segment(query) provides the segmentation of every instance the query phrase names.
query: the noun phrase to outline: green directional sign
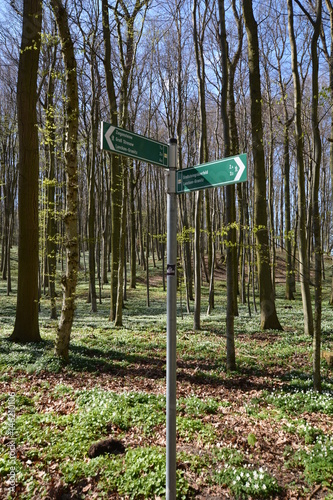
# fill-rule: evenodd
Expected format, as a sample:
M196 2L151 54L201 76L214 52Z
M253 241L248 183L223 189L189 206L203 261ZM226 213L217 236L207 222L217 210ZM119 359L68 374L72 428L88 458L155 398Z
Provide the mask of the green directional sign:
M242 182L247 180L247 154L240 154L242 155L230 157L189 168L177 171L177 178L176 185L178 194L192 191Z
M101 128L101 149L117 153L120 155L129 157L164 167L168 169L168 145L145 137L112 125L102 121Z

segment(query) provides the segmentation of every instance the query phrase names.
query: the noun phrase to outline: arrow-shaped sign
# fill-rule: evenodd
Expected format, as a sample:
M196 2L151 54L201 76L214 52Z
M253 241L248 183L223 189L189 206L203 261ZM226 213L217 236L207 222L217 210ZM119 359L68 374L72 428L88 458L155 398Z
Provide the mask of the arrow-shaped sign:
M238 156L230 157L212 162L181 170L177 171L177 193L181 193L214 187L247 181L247 154L243 154Z
M111 137L112 133L114 132L115 128L114 126L110 125L110 126L107 130L105 134L105 139L109 148L110 151L115 151L115 148L112 142Z
M101 149L117 153L120 155L129 157L168 168L168 145L145 137L112 125L102 121L101 128Z
M245 176L246 174L247 176L247 172L244 171L246 170L247 166L247 160L246 155L242 155L240 155L244 157L245 156L245 162L243 161L242 160L240 156L237 156L233 158L239 167L239 169L236 176L234 180L235 183L240 182L243 174L245 172ZM247 179L248 178L244 179L247 180Z

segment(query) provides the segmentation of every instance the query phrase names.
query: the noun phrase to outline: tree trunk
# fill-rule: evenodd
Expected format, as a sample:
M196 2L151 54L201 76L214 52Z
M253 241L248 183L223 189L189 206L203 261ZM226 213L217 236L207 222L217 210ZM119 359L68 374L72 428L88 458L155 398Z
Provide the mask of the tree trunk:
M203 44L206 24L207 8L206 4L202 20L201 30L200 34L197 23L197 8L198 10L197 0L194 0L192 13L193 27L193 36L199 93L200 119L200 135L199 158L200 165L208 161L207 130L206 104L205 97L205 69L203 51ZM201 224L202 202L202 192L198 191L195 198L195 220L194 253L194 279L195 293L194 316L194 330L200 330L201 288Z
M119 0L119 5L122 9L120 13L116 7L114 11L118 35L118 44L122 71L119 95L120 94L119 112L121 125L124 129L128 124L128 109L130 93L133 86L132 78L138 40L140 39L142 32L145 15L143 15L141 29L141 33L139 33L138 38L135 37L136 31L134 27L137 15L145 3L138 0L136 0L131 13L130 13L126 4L123 0ZM127 164L124 163L123 168L118 178L122 181L122 198L120 202L121 215L120 226L120 241L118 271L118 282L116 304L116 309L115 324L119 325L122 321L122 313L120 310L123 305L123 289L119 282L120 278L123 284L123 278L121 274L126 266L125 257L126 219L127 207L128 190L127 181L128 177L127 168ZM125 40L123 40L122 29L124 22L126 23Z
M304 142L302 128L302 119L301 114L302 100L298 68L296 43L294 30L293 15L293 4L292 0L287 0L288 10L288 22L291 51L291 59L294 87L295 134L297 161L298 194L299 236L299 263L301 287L302 295L305 333L313 337L313 319L310 290L310 271L307 253L306 220L305 176L304 171Z
M281 60L284 52L279 52L278 62L279 82L283 104L284 121L283 126L283 164L282 168L283 184L284 190L283 188L284 199L281 199L281 218L283 209L284 207L285 231L284 240L286 267L286 275L285 298L288 300L294 300L294 290L295 276L292 258L292 245L291 222L290 191L290 152L289 129L293 119L290 119L288 113L288 107L286 97L287 93L286 89L286 85L283 78L283 74L281 66Z
M89 297L91 305L91 312L97 312L96 278L95 243L95 212L96 208L95 203L95 160L92 154L90 171L89 192L88 222L88 235L89 277Z
M113 154L111 156L111 250L110 277L111 286L110 305L110 316L109 318L112 322L115 318L117 298L118 280L119 248L122 199L121 200L122 191L121 174L120 170L119 157ZM104 65L105 69L106 85L110 109L111 123L114 127L118 125L118 111L115 87L111 64L111 48L108 4L107 0L102 0L103 35L105 51Z
M254 171L254 222L256 233L257 257L258 269L261 324L261 329L282 329L276 313L274 292L271 277L269 244L267 224L266 197L266 180L263 141L263 130L262 121L260 77L259 52L257 26L253 15L252 0L243 0L243 11L248 41L248 55L249 61L250 83L251 115L251 126L253 153Z
M269 150L268 173L268 200L269 222L270 245L271 261L271 277L272 281L273 293L275 294L276 257L275 238L274 215L274 148L275 134L273 120L273 113L271 99L270 78L267 74L267 88L267 99L269 102Z
M314 30L311 42L312 78L312 96L311 117L313 136L313 187L312 196L313 218L314 251L315 253L315 313L313 347L313 370L314 390L321 393L320 353L321 345L321 326L322 304L322 256L321 233L321 221L319 203L319 197L320 171L322 151L318 114L319 86L319 71L318 50L317 46L321 28L322 6L322 0L316 0L316 19L312 22Z
M123 293L124 289L124 266L126 265L125 258L125 249L126 227L126 221L127 217L126 213L127 209L127 166L125 163L123 166L123 201L121 217L121 231L119 243L119 251L120 259L119 257L118 276L118 283L117 298L116 307L115 322L115 326L122 326Z
M177 133L177 140L178 168L183 169L183 146L182 139L184 123L184 107L186 104L183 99L184 93L183 65L182 50L183 45L182 34L182 18L181 11L177 8L176 28L177 26L177 82L178 106ZM179 196L179 208L181 216L181 222L183 235L182 242L182 253L184 274L184 278L186 293L186 299L187 313L190 313L190 303L193 299L192 261L190 242L190 239L188 233L189 227L187 209L187 195Z
M197 191L195 194L196 198L195 205L195 222L194 245L194 287L195 291L194 314L194 330L200 330L201 326L200 322L201 300L201 243L200 245L201 235L200 231L201 223L200 225L202 206L202 191Z
M12 211L9 217L9 227L7 243L7 296L9 296L12 291L11 276L11 262L10 264L11 254L12 237L13 229L13 218L14 208L12 205Z
M330 88L331 102L333 102L333 6L331 0L326 0L326 4L329 12L330 18L330 42L331 51L329 55L326 51L325 55L328 61L329 67L329 76ZM331 186L331 202L333 205L333 107L331 107L331 121L330 154L330 164ZM333 273L332 271L331 284L331 290L329 302L333 306Z
M49 80L47 96L47 115L46 128L48 136L49 167L48 174L47 197L47 224L46 247L49 289L51 312L51 319L57 319L55 284L56 276L56 264L57 250L56 237L57 231L55 195L56 180L55 175L55 140L54 99L53 100L54 86L54 78L53 74L56 58L56 47L54 50L54 56L51 69L49 73Z
M77 159L78 115L79 106L78 101L78 93L76 63L73 44L68 24L68 14L60 0L50 0L55 17L60 38L66 76L66 134L67 140L65 150L66 199L66 206L64 218L64 224L65 232L64 237L66 252L66 272L62 279L63 299L60 319L58 327L55 351L57 356L61 357L66 362L68 361L70 336L74 317L76 284L79 267L78 236L78 214L78 182Z
M134 191L135 187L134 174L133 172L134 168L134 164L132 164L130 168L130 176L129 180L130 186L130 191L129 195L130 199L130 256L130 287L135 290L136 287L136 227L135 206L135 202Z
M104 172L105 181L106 189L106 198L104 208L104 225L102 229L103 252L102 261L102 284L108 284L108 265L109 247L108 243L109 239L110 213L110 202L111 204L110 192L109 177L107 167L107 162L105 157L102 161Z
M17 91L18 126L19 142L19 167L18 210L19 226L18 249L18 275L17 304L14 330L9 340L21 342L36 342L41 340L38 319L38 306L39 302L38 287L39 249L38 237L39 233L38 223L39 163L38 135L36 107L37 103L37 83L38 65L41 41L42 7L40 0L23 0L23 18L22 37L19 61Z
M91 95L92 99L91 108L91 119L92 141L92 150L90 162L89 194L88 217L88 239L89 261L89 292L92 312L97 312L96 276L96 265L95 252L96 248L95 225L96 206L95 201L95 187L96 165L97 128L97 98L95 84L96 77L95 74L95 57L93 53L94 48L93 46L90 64L91 68Z
M226 196L226 210L227 240L227 301L226 324L227 352L227 370L235 370L236 366L235 355L234 328L235 300L235 286L237 290L237 282L235 282L235 277L234 266L237 265L236 252L236 230L233 226L235 219L235 185L227 185L225 190ZM227 108L228 96L228 53L227 38L225 22L225 9L224 0L219 0L220 32L220 40L222 67L222 81L221 104L221 116L223 127L224 153L224 157L230 157L230 132L228 112Z
M238 155L240 151L236 115L236 107L234 87L235 73L242 53L243 41L243 26L242 17L236 7L236 0L232 0L232 8L237 28L238 36L238 44L232 59L228 56L228 101L230 129L230 155ZM239 261L238 254L241 247L237 249L236 238L236 227L235 230L235 243L232 250L232 254L234 275L234 315L238 317L238 302L237 298L238 286L238 273ZM241 183L237 185L239 212L239 241L241 245L243 245L244 235L243 227L244 221L244 206L243 193L244 187ZM243 295L243 300L245 300L245 280L242 280L241 287L241 295ZM236 206L233 206L235 220L234 221L236 224ZM235 205L236 200L232 203ZM242 252L243 256L244 258L244 252Z

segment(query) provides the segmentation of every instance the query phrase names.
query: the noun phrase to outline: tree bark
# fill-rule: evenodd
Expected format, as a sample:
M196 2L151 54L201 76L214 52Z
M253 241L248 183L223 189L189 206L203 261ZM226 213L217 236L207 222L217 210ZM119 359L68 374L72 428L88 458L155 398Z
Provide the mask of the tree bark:
M66 134L65 157L66 195L66 205L64 219L64 226L65 232L64 237L66 252L66 271L62 278L63 302L57 333L55 353L67 363L69 356L69 344L75 309L75 296L79 263L78 240L78 182L77 159L78 115L79 108L76 63L74 52L74 48L68 23L68 13L62 4L61 0L51 0L52 8L55 16L60 39L66 77Z
M194 245L194 287L195 291L194 310L194 330L200 330L201 326L200 316L201 308L201 244L200 245L201 238L200 229L201 225L200 220L201 220L202 202L202 191L197 191L195 194L195 222Z
M126 265L125 258L125 243L126 231L127 209L127 190L128 192L127 183L127 166L126 163L123 167L123 199L124 201L122 206L121 221L121 230L119 243L120 251L119 249L120 257L123 252L124 256L119 259L118 274L118 283L117 298L116 307L115 322L115 326L122 326L123 295L124 287L124 266Z
M313 378L315 391L321 392L320 354L321 344L321 326L322 304L322 256L321 233L321 224L319 194L320 171L322 151L318 114L319 86L319 65L318 50L317 46L321 28L322 8L322 0L317 0L316 5L315 20L313 21L308 13L306 12L313 26L313 34L311 42L312 78L312 94L311 117L313 137L313 163L312 168L313 188L312 192L313 222L314 249L315 257L315 311L314 326L313 349Z
M134 191L136 183L134 179L134 164L131 164L130 169L129 183L130 187L130 223L130 287L135 290L136 286L136 242L137 238L135 208L135 195Z
M102 163L104 171L104 175L106 190L106 198L104 206L104 215L103 219L104 224L102 230L103 251L102 264L102 284L108 284L108 266L109 248L108 241L109 243L110 209L110 202L111 204L110 191L109 177L106 158L105 156L102 160Z
M304 144L301 113L302 101L298 68L296 40L295 38L293 16L293 4L292 0L287 0L288 12L288 22L291 51L291 59L294 87L295 134L296 145L298 190L299 240L299 263L301 287L304 319L304 332L313 337L313 316L311 303L310 286L310 269L307 254L306 219L305 175L304 172Z
M326 43L324 47L324 52L329 65L329 78L330 88L331 102L333 102L333 6L331 0L326 0L326 3L330 18L330 41L331 51L329 55L326 45ZM332 188L331 193L331 202L333 205L333 107L331 107L331 115L330 148L330 166L331 184ZM333 306L333 273L332 271L331 284L331 290L329 302Z
M261 329L282 329L276 313L274 292L271 277L269 244L267 224L267 213L265 161L264 156L261 100L259 53L257 25L253 13L252 0L243 0L243 10L248 42L248 50L250 81L251 119L251 126L254 168L254 220L256 239L258 272L261 321Z
M133 86L132 78L138 40L139 40L142 33L143 21L141 27L141 32L138 39L135 38L136 33L134 26L136 18L142 7L146 5L146 0L136 0L132 12L130 13L127 6L123 0L118 0L122 10L120 13L117 9L114 10L118 35L118 44L120 55L120 62L122 70L120 89L120 105L119 103L121 125L124 129L128 124L128 106L130 93ZM120 327L122 323L123 291L123 271L126 264L125 259L126 216L127 212L128 186L128 165L124 162L119 176L122 182L121 216L120 223L119 253L118 272L118 280L116 304L115 324ZM125 19L126 26L126 38L124 42L121 28Z
M53 74L56 58L57 51L55 46L54 55L51 68L49 74L49 80L47 94L47 112L46 129L48 136L49 169L48 172L47 199L47 225L46 246L49 290L51 311L51 319L57 319L56 296L55 288L57 247L56 240L57 229L55 195L56 180L55 175L55 130L54 107L54 101L53 97L54 89L54 78Z
M283 182L283 189L284 199L280 201L284 208L285 229L284 242L286 259L286 274L285 297L288 300L294 300L295 282L295 274L292 259L292 244L291 221L290 190L290 151L289 128L293 122L293 117L290 118L288 112L286 83L284 82L283 73L281 66L281 61L284 54L284 48L278 50L277 58L278 62L278 75L281 94L281 99L283 103L283 107L284 123L282 123L283 131L283 164L282 168Z
M234 331L235 297L235 286L237 289L237 281L235 284L235 278L234 267L237 262L235 253L236 249L236 231L232 224L235 222L235 185L228 185L225 190L226 194L226 221L228 234L227 235L227 301L226 324L227 352L227 370L236 370L235 352ZM230 131L227 107L228 97L228 50L226 29L225 22L225 9L224 0L219 0L218 5L219 6L220 42L222 66L222 81L221 104L221 116L223 127L224 157L230 156Z
M192 13L193 25L193 36L197 74L199 90L200 122L200 134L199 157L199 163L201 164L208 161L207 132L206 102L205 99L205 72L203 52L203 44L205 29L207 10L207 4L205 10L203 17L201 29L201 33L199 33L197 22L197 11L198 5L197 0L194 0ZM194 282L195 292L194 315L194 330L200 330L201 326L200 322L201 302L201 229L202 197L202 191L197 191L195 198L195 223L194 246Z
M18 248L18 281L16 314L14 330L9 340L20 342L36 342L41 340L39 329L38 316L39 301L38 284L39 258L39 226L38 222L39 164L38 135L36 106L37 102L37 83L38 65L41 42L42 10L41 2L37 0L23 0L23 18L22 35L18 72L17 95L19 146L19 167L18 210L19 225Z
M118 156L112 153L111 158L111 213L111 252L110 275L111 288L110 303L110 314L109 318L112 322L115 319L118 283L119 246L120 234L121 209L122 203L122 187L120 165ZM118 125L118 111L115 86L111 65L111 44L110 39L109 8L107 0L102 0L102 10L103 36L105 51L104 65L105 69L106 85L110 110L111 123L114 127Z
M95 55L94 37L93 36L90 65L91 71L91 120L92 142L92 151L90 164L89 187L88 222L88 238L89 260L89 292L90 290L91 312L97 312L96 276L96 265L95 252L96 248L95 225L95 215L96 210L95 195L96 158L97 140L97 131L98 113L97 102L98 100L95 83L96 78L95 73L96 66Z
M240 151L236 116L236 107L234 85L235 75L242 51L243 43L243 25L242 18L236 7L236 0L232 0L232 9L237 27L238 39L238 43L232 60L228 54L228 108L230 135L230 155L238 155ZM238 250L242 250L241 245L244 247L244 232L243 228L244 220L244 198L243 193L244 187L240 182L237 186L239 213L239 239L240 245L237 250L236 235L236 227L235 230L235 243L232 250L232 254L234 275L234 315L238 317L238 302L237 298L238 286L238 269L239 265ZM241 295L245 302L245 280L242 280L241 287ZM236 205L234 208L234 221L236 224ZM244 257L245 252L242 251L241 263ZM236 204L236 198L233 203Z

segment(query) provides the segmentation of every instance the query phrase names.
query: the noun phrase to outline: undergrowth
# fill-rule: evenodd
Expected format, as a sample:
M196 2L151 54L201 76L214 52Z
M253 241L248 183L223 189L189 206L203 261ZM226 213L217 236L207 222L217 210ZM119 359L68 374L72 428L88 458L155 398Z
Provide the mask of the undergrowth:
M0 385L0 496L5 498L10 472L14 469L18 498L31 499L63 494L90 499L91 491L100 498L108 498L112 494L134 499L163 498L165 494L165 443L166 409L165 387L166 361L166 294L158 284L151 289L150 306L146 303L146 288L140 281L136 290L128 290L123 327L115 328L109 321L109 292L105 288L96 314L89 313L86 284L81 275L77 295L77 308L71 339L69 364L65 366L53 355L57 323L49 319L49 300L41 297L40 327L43 341L35 344L16 344L8 340L15 319L15 296L0 295ZM285 301L282 287L277 286L277 311L284 331L259 332L259 316L246 305L239 304L239 316L235 318L236 371L226 373L225 302L225 283L217 280L215 308L210 316L205 315L208 288L203 289L202 331L193 331L193 315L186 312L178 297L177 342L178 390L177 411L177 498L186 499L210 492L235 498L273 498L290 489L290 496L297 496L305 483L307 493L318 485L327 488L327 499L332 489L333 465L333 439L329 424L333 416L333 381L331 368L322 360L323 394L312 391L311 362L312 339L304 335L302 306L299 294L292 303ZM111 435L125 443L125 454L87 457L90 445ZM285 480L278 461L267 464L261 446L274 449L278 436L282 444L276 451L285 462L294 485ZM323 305L323 348L333 350L332 325L333 312L326 301ZM15 399L15 426L10 429L8 402L11 394ZM160 270L156 269L150 272L160 284ZM298 446L289 445L294 438ZM261 426L265 431L260 437Z

